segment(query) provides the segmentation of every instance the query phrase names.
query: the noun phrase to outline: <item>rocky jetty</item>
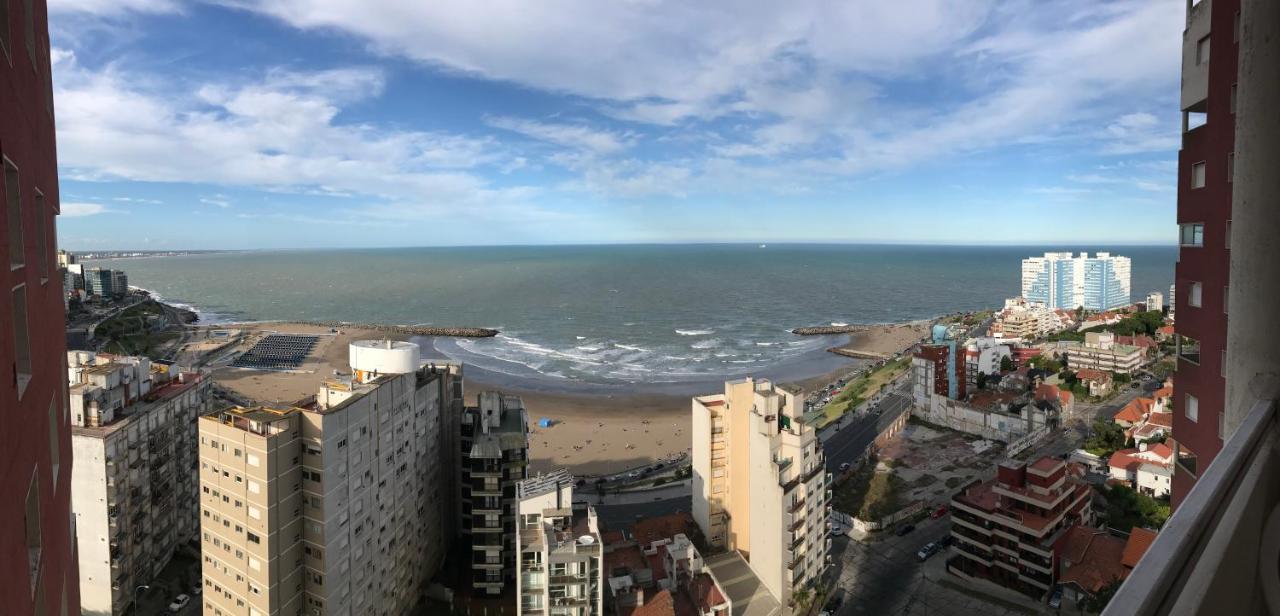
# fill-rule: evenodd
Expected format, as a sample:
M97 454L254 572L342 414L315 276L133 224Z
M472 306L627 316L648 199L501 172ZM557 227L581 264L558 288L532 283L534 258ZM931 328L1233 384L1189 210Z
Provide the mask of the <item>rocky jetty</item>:
M278 323L298 325L325 327L333 329L358 328L371 330L385 333L418 336L465 337L474 338L493 337L498 334L499 330L486 328L410 326L332 321L278 321Z
M848 325L844 326L832 326L802 327L791 330L791 333L804 336L842 334L846 334L862 332L867 330L869 326L863 325Z

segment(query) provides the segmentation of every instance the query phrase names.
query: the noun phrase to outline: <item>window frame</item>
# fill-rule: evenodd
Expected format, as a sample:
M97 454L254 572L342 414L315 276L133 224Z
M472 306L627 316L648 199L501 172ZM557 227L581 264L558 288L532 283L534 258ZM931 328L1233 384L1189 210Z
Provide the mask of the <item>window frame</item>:
M1207 184L1207 161L1203 160L1192 163L1191 168L1190 189L1203 189ZM1197 185L1197 169L1200 170L1199 182Z

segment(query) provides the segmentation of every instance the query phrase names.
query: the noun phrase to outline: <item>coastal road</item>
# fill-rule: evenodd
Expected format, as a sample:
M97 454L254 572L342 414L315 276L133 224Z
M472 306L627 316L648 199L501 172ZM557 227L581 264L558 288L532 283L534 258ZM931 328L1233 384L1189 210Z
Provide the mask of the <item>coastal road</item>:
M840 465L847 463L851 464L862 456L881 431L897 420L902 413L908 412L912 404L910 396L903 393L910 383L905 383L883 398L878 407L880 411L878 415L874 413L861 412L842 418L842 427L838 430L828 431L824 439L824 451L829 472L839 472Z

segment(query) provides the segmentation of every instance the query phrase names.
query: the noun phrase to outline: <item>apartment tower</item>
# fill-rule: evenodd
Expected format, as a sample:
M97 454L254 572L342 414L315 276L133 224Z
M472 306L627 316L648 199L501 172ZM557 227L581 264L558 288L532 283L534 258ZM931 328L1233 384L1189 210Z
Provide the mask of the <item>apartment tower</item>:
M518 530L516 534L518 559L517 592L519 600L517 613L524 616L602 616L604 591L603 545L594 508L588 505L575 509L573 505L573 476L563 469L555 472L527 479L517 483Z
M1240 0L1186 0L1186 26L1183 37L1181 103L1183 131L1178 170L1177 215L1180 248L1175 278L1177 294L1171 293L1171 314L1176 307L1175 339L1177 344L1173 437L1176 455L1172 502L1176 508L1224 443L1225 370L1232 205Z
M357 614L396 616L410 612L446 555L452 535L448 522L452 451L444 451L449 412L461 394L452 390L459 383L460 365L427 365L420 362L418 345L403 342L363 341L350 345L352 374L326 381L315 397L286 408L237 407L199 419L201 534L204 614L238 615Z
M803 396L798 389L749 378L726 382L724 394L695 397L692 401L693 517L711 546L739 553L772 596L782 605L791 606L794 592L817 581L827 565L830 475L826 470L824 452L815 430L803 418Z
M1043 257L1033 257L1022 260L1022 297L1029 302L1040 304L1052 309L1073 310L1082 306L1085 310L1101 311L1130 305L1131 262L1128 257L1114 256L1106 252L1099 252L1092 258L1085 251L1076 256L1069 252L1046 252Z
M461 419L459 481L459 514L470 576L470 586L477 595L501 595L515 579L517 554L516 540L517 484L527 476L528 429L527 414L519 397L488 391L479 393L477 406L466 408Z
M81 606L85 613L105 615L123 614L133 609L136 587L153 582L180 547L199 537L197 418L212 409L212 383L196 373L182 373L174 367L138 357L115 357L80 351L67 353L74 465L72 475L72 504L77 523Z
M0 277L4 277L4 300L0 302L0 406L7 420L0 436L0 555L0 603L5 614L78 614L80 601L75 549L75 526L71 511L71 448L66 392L63 283L56 268L56 216L60 210L46 0L0 2L0 135L0 197L5 212L0 213Z

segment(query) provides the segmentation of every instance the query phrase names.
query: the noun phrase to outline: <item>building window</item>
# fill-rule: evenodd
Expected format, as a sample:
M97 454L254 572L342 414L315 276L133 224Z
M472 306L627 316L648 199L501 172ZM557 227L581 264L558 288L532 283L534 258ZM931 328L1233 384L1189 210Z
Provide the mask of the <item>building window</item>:
M1227 183L1233 183L1234 165L1234 152L1230 152L1227 156Z
M1184 412L1186 417L1193 422L1198 422L1198 400L1195 396L1188 393L1185 396Z
M1210 36L1206 36L1197 41L1196 52L1196 65L1198 66L1208 62L1210 55Z
M50 402L48 413L49 424L48 428L49 438L49 445L52 473L52 483L56 494L57 484L59 478L60 462L60 450L58 402L56 396Z
M1202 161L1192 164L1192 188L1194 189L1203 188L1206 183L1206 163Z
M32 377L32 362L28 329L27 306L27 295L25 285L20 285L12 291L12 306L15 353L14 373L16 378L16 385L19 399L20 400Z
M48 250L47 228L44 196L38 189L34 195L34 210L36 226L37 269L42 284L46 283L49 277L49 264L52 256Z
M6 158L3 161L5 180L5 193L6 205L9 228L10 255L10 269L18 269L24 265L25 257L23 238L21 203L21 196L18 169L11 161Z
M1203 243L1204 227L1203 223L1188 223L1179 225L1180 237L1180 246L1189 247L1202 247Z
M1178 357L1185 361L1198 365L1200 362L1200 345L1198 340L1184 335L1178 334L1176 338L1176 344Z
M27 493L24 520L31 589L34 592L38 578L42 552L42 538L39 485L38 480L38 472L33 472Z
M9 13L8 0L0 0L0 24L4 24L4 27L0 27L0 51L8 60L11 65L11 58L10 54L11 48L11 42L9 28Z
M1188 287L1188 297L1187 301L1189 306L1194 307L1201 307L1202 303L1202 284L1199 282L1191 282Z
M256 544L260 544L260 537L252 532L246 532L246 540L252 543Z

